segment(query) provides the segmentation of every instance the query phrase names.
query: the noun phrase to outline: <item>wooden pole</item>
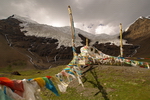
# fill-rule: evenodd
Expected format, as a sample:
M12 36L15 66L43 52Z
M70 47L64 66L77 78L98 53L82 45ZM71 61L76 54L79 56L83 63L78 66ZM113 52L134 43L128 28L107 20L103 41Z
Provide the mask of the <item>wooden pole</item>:
M75 47L75 42L74 44L75 40L75 32L73 19L71 7L69 6L68 5L68 10L70 17L70 22L72 35L72 46Z
M122 35L122 24L120 22L120 57L123 57L123 48Z
M88 46L88 39L86 37L86 46Z
M75 34L74 23L72 13L71 7L69 6L68 5L68 10L70 17L71 30L72 34L72 43L73 55L76 56L75 45Z

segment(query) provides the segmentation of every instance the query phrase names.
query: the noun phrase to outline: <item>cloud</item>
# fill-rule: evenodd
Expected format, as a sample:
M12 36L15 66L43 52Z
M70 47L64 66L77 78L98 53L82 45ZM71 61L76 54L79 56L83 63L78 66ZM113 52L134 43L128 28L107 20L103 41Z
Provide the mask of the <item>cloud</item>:
M12 15L12 14L16 14L21 16L25 16L31 18L31 19L36 21L39 23L52 25L59 26L66 26L70 25L68 12L67 8L69 4L72 8L74 21L76 25L76 26L91 32L98 32L98 34L100 31L105 32L108 34L114 34L119 32L118 30L117 32L120 23L122 23L124 29L139 17L142 16L146 16L150 15L150 1L148 0L0 0L0 18L6 18ZM85 27L90 25L92 24L97 25L102 24L105 26L94 26L91 30ZM85 26L84 27L81 25L85 24Z

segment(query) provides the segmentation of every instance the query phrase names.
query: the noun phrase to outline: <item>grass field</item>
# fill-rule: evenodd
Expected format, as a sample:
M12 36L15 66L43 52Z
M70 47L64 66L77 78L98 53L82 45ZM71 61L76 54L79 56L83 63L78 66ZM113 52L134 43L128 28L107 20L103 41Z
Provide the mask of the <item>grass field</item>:
M80 85L79 85L77 80L75 80L69 84L69 86L67 89L66 93L60 93L59 91L60 96L59 97L54 95L51 91L47 89L40 93L43 99L44 100L150 100L150 94L149 96L150 90L149 92L150 86L150 70L145 68L134 67L126 66L117 66L97 65L93 65L83 69L82 81L84 84L84 88ZM52 76L56 74L62 70L65 66L64 64L64 66L60 66L46 70L19 70L20 76L10 74L12 70L11 71L7 69L1 70L0 71L0 76L3 77L7 77L11 79L22 79L26 78L27 79L48 76L46 75Z

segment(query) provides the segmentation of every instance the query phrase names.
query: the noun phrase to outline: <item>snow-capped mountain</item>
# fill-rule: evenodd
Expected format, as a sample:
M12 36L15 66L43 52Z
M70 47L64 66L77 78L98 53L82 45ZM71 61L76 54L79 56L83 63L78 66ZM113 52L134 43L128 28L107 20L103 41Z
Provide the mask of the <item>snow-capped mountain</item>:
M72 45L71 42L71 30L69 26L63 27L54 27L49 25L41 24L36 23L38 22L33 21L30 19L16 15L15 14L12 18L18 19L19 21L24 22L20 24L21 27L25 27L24 28L20 30L23 31L28 31L24 34L27 36L31 36L42 37L50 38L50 37L58 40L59 46L58 44L58 48L62 45L66 46L70 46ZM77 28L75 28L76 42L76 46L84 46L81 43L81 38L79 38L78 34L80 34L91 40L91 44L89 45L92 45L96 42L94 41L99 41L99 43L103 43L112 42L116 45L119 45L120 43L120 39L119 41L118 36L119 34L114 35L100 34L93 34L89 33ZM126 44L125 40L123 40L123 43Z
M13 48L17 52L27 57L32 65L37 68L47 68L51 66L61 65L64 64L68 64L72 58L73 54L72 53L71 41L72 43L71 34L71 30L70 26L62 27L55 27L43 24L40 24L28 18L22 17L17 15L13 15L5 19L0 20L0 37L8 43L9 48ZM86 44L86 38L90 39L89 40L89 45L95 47L104 53L110 55L114 56L118 56L120 53L119 43L120 43L117 33L116 35L98 34L93 34L89 33L77 28L75 28L75 44L77 53L80 53L80 48ZM134 54L138 46L126 44L124 39L124 56L129 56ZM6 61L0 62L1 63L9 61L7 59L11 57L12 57L10 60L14 59L11 55L3 55L5 56L0 56L0 57L4 57L2 59L6 57ZM4 50L3 52L10 52L5 50ZM17 58L14 56L15 59L19 59L21 58ZM3 54L5 53L0 53Z

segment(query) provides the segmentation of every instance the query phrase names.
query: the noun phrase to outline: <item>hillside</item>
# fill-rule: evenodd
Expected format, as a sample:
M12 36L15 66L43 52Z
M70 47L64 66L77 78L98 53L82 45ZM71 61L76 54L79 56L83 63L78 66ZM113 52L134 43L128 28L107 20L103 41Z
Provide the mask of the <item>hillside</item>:
M29 58L20 52L16 49L13 49L15 48L9 46L8 43L5 38L1 33L0 35L0 59L1 57L0 64L0 68L4 68L4 66L6 66L5 68L11 68L9 69L13 68L17 68L20 69L24 68L22 69L31 68L32 70L33 66L34 65L31 65L28 59L29 59ZM20 68L18 67L22 66L22 68Z
M150 18L148 17L141 17L137 19L134 23L129 26L128 30L123 33L123 38L127 40L129 43L134 44L139 46L139 49L137 49L137 53L133 56L136 57L150 57L150 49L149 51L150 47L149 43L150 39Z
M29 63L36 68L41 69L46 69L50 67L55 67L55 66L68 64L71 60L72 58L71 37L70 27L59 27L61 28L40 24L39 24L27 18L22 17L15 15L14 15L4 19L0 20L0 32L2 40L6 40L0 43L10 48L12 48L17 51L21 53L24 57L19 56L22 58L27 57L27 62L31 62ZM75 30L76 34L76 49L77 53L80 53L80 48L85 45L86 38L90 39L89 40L89 45L95 47L99 50L106 54L113 56L118 56L120 52L119 46L119 42L118 35L111 36L104 34L96 35L82 31L82 30L76 28ZM135 55L137 55L143 52L144 53L148 53L138 49L138 52L136 52L137 48L139 48L139 44L135 41L132 45L125 43L127 41L123 40L124 46L124 57L133 56L133 54L138 53ZM5 51L5 53L1 53L0 59L7 58L9 59L9 55L4 54L11 51ZM142 42L143 44L141 44L140 48L146 48L144 47L149 44L145 44L147 42ZM3 65L6 65L2 67L4 67L9 65L5 59L5 61L0 63ZM16 59L16 56L11 56L12 61ZM127 39L129 42L133 39L124 38ZM142 37L142 39L147 39L147 37ZM144 54L142 55L146 55L148 54Z

